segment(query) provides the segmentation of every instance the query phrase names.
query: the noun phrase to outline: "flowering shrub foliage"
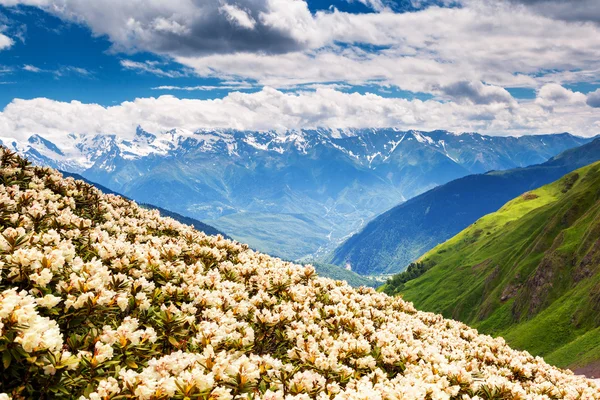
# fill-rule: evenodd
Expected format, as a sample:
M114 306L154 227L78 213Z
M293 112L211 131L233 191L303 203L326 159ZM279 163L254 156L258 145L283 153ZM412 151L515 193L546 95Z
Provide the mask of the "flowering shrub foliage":
M107 195L84 183L63 177L54 170L29 166L27 161L2 148L0 152L0 349L2 356L0 372L0 398L169 399L470 399L600 399L598 384L545 364L542 359L509 348L503 340L481 335L459 322L415 310L410 303L367 289L353 289L342 282L316 277L312 267L302 267L257 253L238 243L206 235L117 196Z

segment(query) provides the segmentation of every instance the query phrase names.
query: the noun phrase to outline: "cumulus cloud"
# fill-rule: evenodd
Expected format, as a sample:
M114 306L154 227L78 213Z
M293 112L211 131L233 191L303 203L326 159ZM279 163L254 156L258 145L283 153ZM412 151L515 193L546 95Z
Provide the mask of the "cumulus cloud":
M507 90L501 87L490 85L485 85L481 82L476 82L460 81L441 88L442 93L458 101L466 101L475 104L486 104L499 103L514 104L515 100Z
M481 6L477 8L448 9L432 7L420 12L399 14L390 13L353 15L338 12L317 14L314 21L322 32L319 36L328 45L319 48L276 55L250 52L174 58L179 62L194 69L198 75L210 77L251 79L261 84L280 87L302 83L321 83L331 81L343 81L351 83L366 83L379 82L396 86L406 90L432 93L435 89L464 81L482 81L495 86L508 87L540 87L547 82L546 71L551 71L558 82L567 83L582 79L595 79L600 62L600 28L590 25L584 26L555 21L529 13L514 14L507 7L488 8ZM367 43L385 48L380 51L369 51L360 46L335 46L339 43ZM568 74L557 74L566 71L578 71Z
M287 93L267 87L256 93L233 92L223 98L212 100L178 99L172 96L139 99L108 107L77 102L60 102L42 98L30 100L13 100L0 114L0 135L23 140L33 133L39 133L58 140L70 133L97 134L115 134L125 138L133 136L138 125L151 132L162 132L176 127L192 130L203 128L228 128L244 130L279 130L321 127L339 128L396 127L403 129L447 129L457 131L476 131L494 134L514 134L547 133L567 131L581 135L592 136L600 131L596 110L567 103L558 104L551 114L533 101L511 109L502 103L460 105L453 102L411 100L383 97L373 94L346 93L327 88L297 93Z
M89 26L96 35L107 35L117 51L148 51L161 54L178 55L195 55L209 53L226 53L240 51L256 51L277 53L304 48L305 32L298 24L304 20L313 20L307 4L300 0L132 0L124 1L100 0L0 0L0 5L8 6L27 5L39 7L66 20L83 23Z
M550 18L524 5L517 13L515 3L463 0L462 7L450 8L431 6L417 12L395 13L387 1L363 0L381 13L351 14L334 10L311 13L304 0L175 0L167 2L156 0L134 0L119 2L106 0L0 0L3 5L27 4L38 6L67 20L86 23L96 35L107 35L118 51L150 51L168 57L194 70L197 75L225 79L248 79L263 85L279 87L340 81L352 84L379 83L413 91L433 92L440 88L466 81L481 82L500 87L539 87L551 81L565 84L577 79L594 80L600 67L600 27L592 24L576 24Z
M544 108L551 109L556 106L569 104L582 106L586 101L586 96L582 93L570 90L558 84L553 83L544 85L538 92L535 102Z
M0 51L6 49L11 48L14 43L14 41L9 37L1 33L0 34Z
M246 86L225 83L221 88L232 90L266 86L300 91L312 88L317 91L292 94L268 88L253 94L234 93L217 100L180 100L167 96L151 99L141 99L110 108L76 103L59 103L41 99L35 104L15 100L3 113L5 129L14 128L16 111L32 108L31 115L36 115L35 106L55 111L60 118L78 127L77 117L83 114L82 124L98 113L93 126L104 132L120 132L142 123L163 127L224 127L244 129L281 129L317 126L343 127L384 126L425 129L477 130L490 133L511 132L519 133L568 131L585 135L598 132L598 120L593 114L596 95L587 96L564 88L567 83L596 80L600 69L600 26L563 15L542 12L537 8L551 0L534 2L462 0L462 7L448 8L432 6L436 1L411 1L414 8L429 5L418 12L396 13L386 0L358 0L379 12L352 15L335 9L311 13L305 0L128 0L0 0L0 5L11 6L22 4L39 7L65 20L85 24L97 35L104 35L112 42L114 51L127 52L149 51L158 54L164 62L121 60L123 68L170 78L193 75L235 82L252 82ZM322 87L333 82L339 85L377 85L433 94L437 99L424 102L345 93ZM518 103L504 87L530 87L538 90L536 101ZM217 87L163 85L157 90L209 90ZM54 121L50 114L39 114L40 119ZM171 60L181 64L183 69L172 68ZM32 121L28 129L36 130Z
M597 89L597 90L588 94L587 97L586 102L588 106L596 108L600 108L600 89Z
M573 1L557 0L509 0L511 3L525 6L537 13L556 19L570 21L591 22L600 24L600 6L597 0L577 0Z

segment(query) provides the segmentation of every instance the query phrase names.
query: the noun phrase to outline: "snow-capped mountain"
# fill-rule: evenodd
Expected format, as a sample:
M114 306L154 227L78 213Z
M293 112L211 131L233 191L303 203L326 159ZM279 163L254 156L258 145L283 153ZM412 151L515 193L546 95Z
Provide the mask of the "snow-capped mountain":
M493 137L472 133L456 134L445 131L422 132L391 129L318 129L281 132L269 131L199 130L194 132L178 129L161 132L149 132L139 127L135 133L127 138L109 134L99 135L72 134L65 136L33 134L25 140L0 138L4 145L17 151L37 163L76 173L142 202L147 202L203 220L256 247L287 258L296 258L323 253L357 230L373 217L399 203L438 185L469 174L540 163L565 150L585 143L590 140L566 134L514 137Z

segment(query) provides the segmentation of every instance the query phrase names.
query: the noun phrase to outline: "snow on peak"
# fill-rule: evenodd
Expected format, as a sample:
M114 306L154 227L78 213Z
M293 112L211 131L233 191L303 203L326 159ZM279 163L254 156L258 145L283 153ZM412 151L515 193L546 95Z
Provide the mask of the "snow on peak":
M428 136L423 135L421 132L412 130L411 133L416 140L421 143L432 144L430 145L434 144L434 142L432 138Z

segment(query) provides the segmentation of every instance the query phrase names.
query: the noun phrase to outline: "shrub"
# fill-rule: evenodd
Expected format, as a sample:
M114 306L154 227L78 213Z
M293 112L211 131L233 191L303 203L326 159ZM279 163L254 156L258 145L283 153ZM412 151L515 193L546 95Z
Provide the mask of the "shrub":
M54 170L30 166L25 160L4 149L0 150L0 324L1 334L0 399L14 398L153 399L177 398L182 399L362 399L539 398L591 399L598 395L598 384L545 364L542 359L510 349L503 340L481 335L461 323L415 310L411 304L367 288L353 289L343 282L316 277L314 268L295 265L252 251L247 246L216 236L208 236L120 197L103 194L90 185L64 177Z

